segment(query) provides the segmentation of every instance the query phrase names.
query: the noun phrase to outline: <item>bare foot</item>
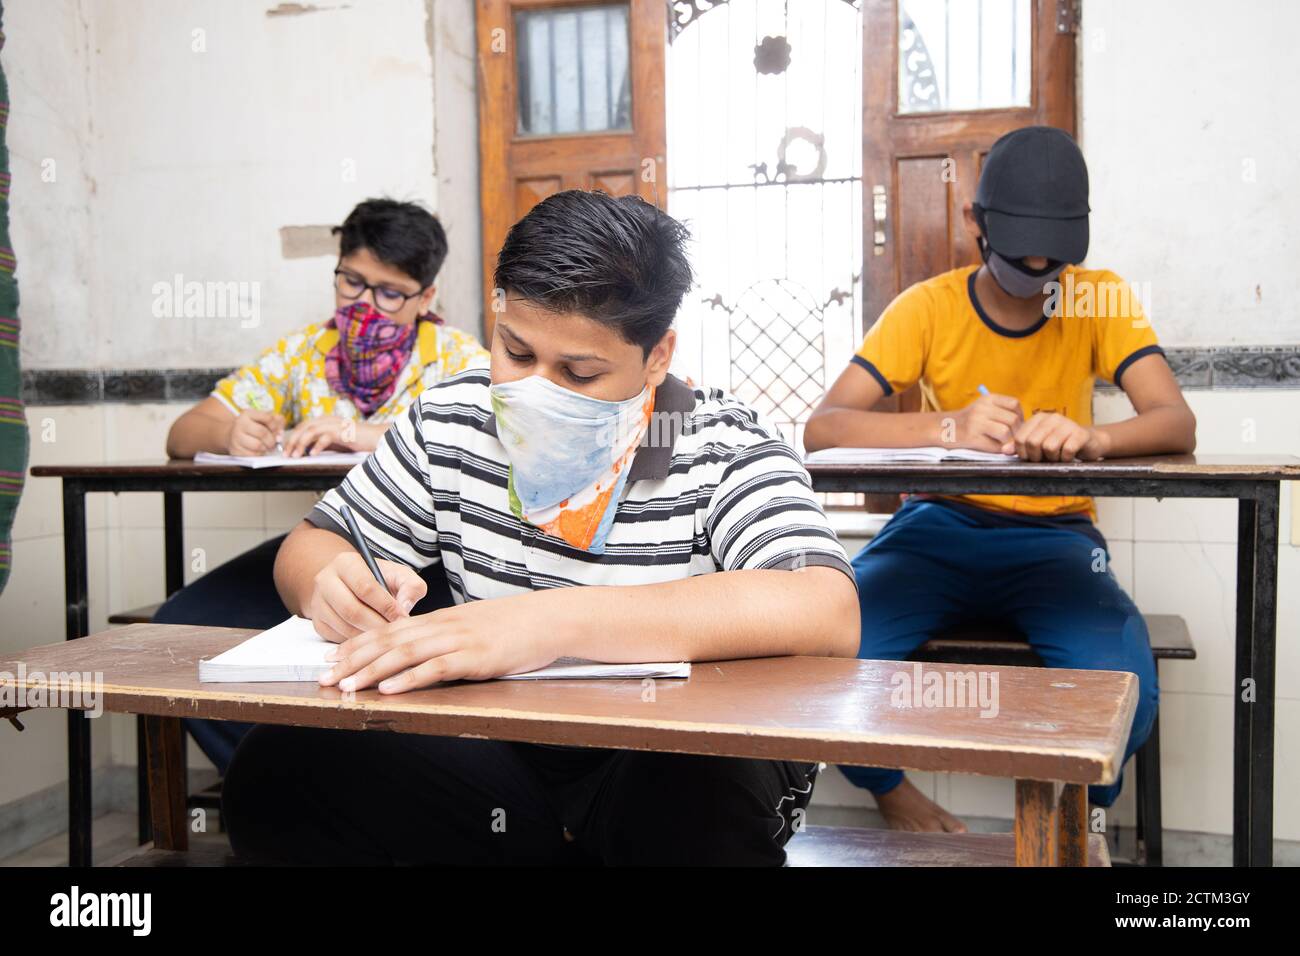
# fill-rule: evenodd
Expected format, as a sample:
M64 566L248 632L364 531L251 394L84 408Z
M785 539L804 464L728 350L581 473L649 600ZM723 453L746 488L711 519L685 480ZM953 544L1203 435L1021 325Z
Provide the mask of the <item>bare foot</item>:
M968 831L966 825L928 798L905 777L900 785L884 794L875 797L879 810L892 830L922 832L942 832L963 833Z

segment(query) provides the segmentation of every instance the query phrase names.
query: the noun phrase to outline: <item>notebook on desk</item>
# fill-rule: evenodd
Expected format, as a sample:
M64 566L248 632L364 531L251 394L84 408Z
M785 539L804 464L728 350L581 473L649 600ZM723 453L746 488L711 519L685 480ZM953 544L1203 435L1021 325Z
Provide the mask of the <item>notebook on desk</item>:
M805 465L826 464L862 464L919 462L926 463L936 463L948 461L1011 463L1019 461L1018 456L960 448L947 448L939 446L925 446L906 448L827 448L805 455L804 460Z
M326 651L334 645L317 634L310 620L295 616L215 657L199 661L199 681L205 683L284 682L315 681L334 665L324 659ZM500 678L505 680L686 678L690 676L690 664L686 662L668 663L604 663L565 657L541 669Z
M341 464L353 465L365 461L368 452L331 452L327 451L316 454L291 457L278 452L259 456L239 456L200 452L193 457L196 464L232 464L254 469L259 469L289 465L310 464L314 465Z

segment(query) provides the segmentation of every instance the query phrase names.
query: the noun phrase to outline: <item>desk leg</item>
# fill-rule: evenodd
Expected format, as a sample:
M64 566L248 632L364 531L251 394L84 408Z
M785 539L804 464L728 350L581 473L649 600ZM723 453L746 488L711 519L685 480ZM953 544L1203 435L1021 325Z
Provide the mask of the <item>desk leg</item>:
M165 596L169 597L184 586L183 501L181 492L163 492ZM137 715L137 794L138 840L140 844L148 843L152 838L150 795L147 767L147 752L145 718ZM184 747L182 749L182 768L185 761Z
M67 714L69 861L71 867L89 867L92 861L92 837L91 724L82 712L69 710ZM62 483L66 618L64 639L71 640L85 636L88 632L87 540L85 502L85 489L78 482L65 478Z
M183 760L184 752L184 732L179 718L148 716L143 718L148 752L148 774L155 848L182 851L188 849L187 798Z
M1269 483L1255 486L1254 497L1239 499L1234 746L1234 820L1233 861L1236 866L1272 866L1274 733L1279 484Z
M165 581L166 591L168 598L184 587L186 560L184 544L182 492L164 492ZM180 753L180 764L183 775L188 782L187 767L187 754L184 734L182 731L182 745Z
M1085 787L1075 784L1062 785L1058 793L1058 783L1017 779L1016 784L1015 847L1017 866L1087 866L1087 808Z

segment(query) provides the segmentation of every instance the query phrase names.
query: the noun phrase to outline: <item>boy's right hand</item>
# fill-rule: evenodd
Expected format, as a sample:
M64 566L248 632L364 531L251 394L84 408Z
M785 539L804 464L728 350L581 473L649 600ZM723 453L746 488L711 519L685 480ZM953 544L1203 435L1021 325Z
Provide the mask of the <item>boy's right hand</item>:
M948 447L958 447L990 452L1001 452L1004 444L1012 438L1016 429L1024 420L1019 401L1013 397L989 393L981 396L965 408L952 414L950 424L946 416L941 426L941 443Z
M377 558L376 562L387 583L387 589L376 582L361 555L349 549L340 553L315 576L311 595L304 608L304 615L312 620L318 634L330 641L338 643L409 615L411 608L427 593L427 585L417 572L405 565Z
M283 435L285 427L285 419L274 412L245 409L232 421L227 442L227 454L239 456L259 456L274 450Z

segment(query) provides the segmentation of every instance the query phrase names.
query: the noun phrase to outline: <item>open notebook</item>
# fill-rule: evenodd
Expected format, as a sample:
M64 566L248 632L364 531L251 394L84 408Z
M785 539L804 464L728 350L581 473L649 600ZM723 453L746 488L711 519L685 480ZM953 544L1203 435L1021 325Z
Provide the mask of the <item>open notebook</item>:
M926 446L906 448L827 448L805 455L804 464L858 464L955 461L1008 463L1018 461L1018 456L959 448L947 448L939 446Z
M317 634L310 620L295 616L215 657L199 662L199 681L204 682L260 682L315 681L333 665L323 658L331 644ZM690 676L690 663L632 663L606 664L575 658L561 658L549 666L537 670L501 678L509 680L536 679L603 679L686 678Z
M254 469L258 469L288 465L311 464L315 465L336 464L356 464L366 460L368 452L330 452L326 451L313 455L305 455L298 457L290 457L278 452L259 456L239 456L200 452L194 456L194 462L201 464L232 464Z

